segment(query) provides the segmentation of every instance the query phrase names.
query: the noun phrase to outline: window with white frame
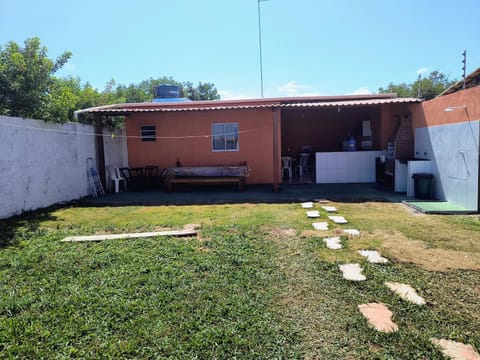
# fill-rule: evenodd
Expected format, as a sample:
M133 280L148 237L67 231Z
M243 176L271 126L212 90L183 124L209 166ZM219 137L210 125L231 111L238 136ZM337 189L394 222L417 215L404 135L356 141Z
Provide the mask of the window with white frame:
M238 123L214 123L211 128L212 130L212 151L239 151L239 138Z
M141 128L141 140L142 142L149 141L156 141L156 129L155 125L142 125Z

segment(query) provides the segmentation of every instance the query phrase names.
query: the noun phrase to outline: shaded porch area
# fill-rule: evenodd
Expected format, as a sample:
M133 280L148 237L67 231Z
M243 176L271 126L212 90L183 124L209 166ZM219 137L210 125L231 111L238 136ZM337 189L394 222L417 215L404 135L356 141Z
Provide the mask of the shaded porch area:
M401 202L408 199L404 193L395 193L378 184L283 184L277 193L273 192L272 185L248 185L242 193L229 186L221 187L192 187L184 186L173 193L169 193L164 189L140 192L132 192L110 193L103 197L93 198L89 197L82 199L80 203L96 206L116 206L139 205L153 206L158 205L181 205L206 204L253 203L287 203L320 199L326 199L339 202L364 202L368 201L391 202Z

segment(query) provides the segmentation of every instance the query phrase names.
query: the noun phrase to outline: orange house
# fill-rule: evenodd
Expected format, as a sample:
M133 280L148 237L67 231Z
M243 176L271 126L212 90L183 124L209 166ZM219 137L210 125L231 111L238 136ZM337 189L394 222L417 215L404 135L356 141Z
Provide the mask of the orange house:
M239 100L133 103L103 106L78 111L92 113L97 117L119 115L125 116L126 125L129 167L155 165L161 168L174 167L179 163L184 166L237 165L245 161L251 170L246 184L272 184L274 190L278 190L284 174L282 170L282 156L298 157L302 150L308 148L311 164L314 169L314 182L375 182L375 170L366 171L354 160L335 160L338 164L331 168L332 161L327 159L325 164L316 162L327 153L344 158L343 147L345 139L350 136L357 140L356 151L350 151L350 156L367 156L368 167L374 166L376 156L386 152L389 144L396 144L397 153L389 154L395 158L413 157L413 135L411 131L412 115L420 105L421 100L414 98L397 98L395 94L373 94L369 95L355 95ZM395 137L404 121L409 130L400 139Z

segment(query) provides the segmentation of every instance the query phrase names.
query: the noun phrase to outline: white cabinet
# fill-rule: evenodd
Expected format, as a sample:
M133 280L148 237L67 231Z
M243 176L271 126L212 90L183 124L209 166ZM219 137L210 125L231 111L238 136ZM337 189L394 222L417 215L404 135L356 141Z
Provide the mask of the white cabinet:
M334 152L316 153L316 183L371 183L375 182L375 158L384 154L384 151L359 151L357 152Z

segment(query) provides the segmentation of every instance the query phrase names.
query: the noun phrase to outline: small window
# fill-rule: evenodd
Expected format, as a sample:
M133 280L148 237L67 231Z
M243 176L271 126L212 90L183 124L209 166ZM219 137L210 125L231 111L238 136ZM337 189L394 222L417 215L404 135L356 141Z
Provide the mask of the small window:
M155 125L142 125L141 128L141 138L142 142L149 141L156 141L156 129Z
M239 151L239 144L238 123L216 123L212 125L212 151Z

